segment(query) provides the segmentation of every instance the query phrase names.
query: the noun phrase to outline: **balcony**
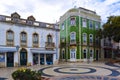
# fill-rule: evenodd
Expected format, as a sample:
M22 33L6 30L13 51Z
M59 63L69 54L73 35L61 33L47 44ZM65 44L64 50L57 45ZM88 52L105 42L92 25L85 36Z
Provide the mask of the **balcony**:
M62 47L66 47L66 43L61 43L60 45L61 49Z
M112 43L104 43L104 48L112 48L113 47Z
M27 47L27 41L23 40L21 40L20 45L22 47Z
M45 48L48 49L49 49L53 50L55 47L55 43L51 42L45 42Z
M33 43L33 47L37 47L35 48L39 47L39 44L38 43Z
M70 40L70 45L76 45L76 40Z

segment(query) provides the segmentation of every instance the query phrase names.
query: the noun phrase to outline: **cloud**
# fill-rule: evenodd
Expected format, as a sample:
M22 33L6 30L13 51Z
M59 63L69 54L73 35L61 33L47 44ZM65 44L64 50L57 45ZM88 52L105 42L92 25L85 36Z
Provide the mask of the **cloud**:
M26 19L28 16L33 15L36 19L38 21L53 23L59 20L60 16L61 16L71 8L72 8L76 5L78 7L83 7L97 12L97 14L101 16L103 22L104 22L108 19L106 17L110 16L111 15L119 15L120 11L119 5L120 7L120 1L118 0L73 0L75 1L71 0L1 0L0 3L0 14L5 15L9 15L14 12L18 12L21 16L21 17Z

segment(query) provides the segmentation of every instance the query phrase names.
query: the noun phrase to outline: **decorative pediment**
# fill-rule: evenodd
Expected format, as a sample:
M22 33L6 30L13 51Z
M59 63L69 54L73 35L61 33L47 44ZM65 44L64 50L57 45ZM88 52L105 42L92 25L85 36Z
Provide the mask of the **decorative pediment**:
M11 16L12 18L16 18L20 19L20 15L16 12L12 13Z
M32 15L28 17L27 20L31 21L35 21L35 19Z

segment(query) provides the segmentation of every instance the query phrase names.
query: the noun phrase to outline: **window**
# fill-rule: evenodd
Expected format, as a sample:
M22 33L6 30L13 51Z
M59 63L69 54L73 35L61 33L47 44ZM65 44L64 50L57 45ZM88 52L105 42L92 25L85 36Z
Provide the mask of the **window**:
M21 32L20 36L21 46L26 46L27 44L27 36L26 32Z
M85 33L83 33L83 43L87 43L87 34Z
M70 20L70 22L71 26L75 26L76 24L76 18L75 17L71 17Z
M39 43L39 38L37 33L34 33L33 36L33 47L38 47Z
M33 35L33 43L38 43L39 39L38 41L38 35L39 34L35 33Z
M62 30L64 30L65 26L64 28L64 23L62 23Z
M89 29L93 29L93 23L90 19L89 22Z
M47 41L48 43L52 43L52 36L50 35L47 36Z
M83 18L82 21L82 25L83 27L87 27L87 22L85 18Z
M70 37L70 42L72 43L76 41L76 33L75 32L71 32Z
M95 29L98 30L99 28L99 23L97 22L95 22Z
M7 41L7 45L12 46L13 46L14 40L14 34L12 30L8 30L7 33L6 39Z
M93 43L93 35L91 33L89 36L89 42L92 43Z

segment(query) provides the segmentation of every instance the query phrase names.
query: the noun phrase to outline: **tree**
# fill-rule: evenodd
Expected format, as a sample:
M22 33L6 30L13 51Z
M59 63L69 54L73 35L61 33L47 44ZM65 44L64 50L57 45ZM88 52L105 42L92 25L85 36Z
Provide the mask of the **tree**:
M99 30L98 33L99 34L101 35L97 35L100 36L102 35L102 38L104 36L105 37L112 38L114 41L119 42L120 38L120 16L110 16L110 18L109 16L107 21L103 26L103 30ZM101 33L102 34L100 34L100 33Z

